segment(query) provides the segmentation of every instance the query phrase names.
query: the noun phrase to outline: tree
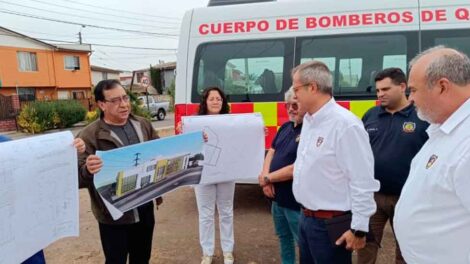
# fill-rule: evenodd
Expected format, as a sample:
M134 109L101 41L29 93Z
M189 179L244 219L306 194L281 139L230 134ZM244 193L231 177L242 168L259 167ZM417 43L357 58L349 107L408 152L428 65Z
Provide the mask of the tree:
M151 67L150 66L150 71L152 86L157 90L158 94L163 94L163 88L161 82L161 71L162 70Z

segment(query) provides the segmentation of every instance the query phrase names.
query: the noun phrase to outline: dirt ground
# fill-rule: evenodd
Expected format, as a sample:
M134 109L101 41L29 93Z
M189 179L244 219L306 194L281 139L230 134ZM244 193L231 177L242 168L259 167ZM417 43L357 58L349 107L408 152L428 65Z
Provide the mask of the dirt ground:
M194 264L199 263L201 253L198 241L197 210L194 193L192 187L184 187L164 196L164 202L156 212L156 224L154 232L153 247L151 263L161 263ZM237 263L280 263L278 242L274 232L272 221L267 202L258 187L253 185L237 185L235 197L234 210L235 248L234 253ZM104 263L104 256L102 251L98 232L97 223L91 212L89 196L85 190L80 190L80 236L76 238L68 238L60 240L49 246L45 251L47 262L51 264L57 264L72 263L76 264L87 263ZM385 264L392 263L393 251L390 240L391 236L390 230L388 227L384 246L385 252L381 252L378 262ZM217 239L215 264L223 263L220 245Z
M189 187L183 187L164 196L164 202L156 212L156 225L154 231L151 263L192 264L200 263L201 252L198 239L198 225L196 201L193 188ZM237 185L235 194L234 209L235 254L236 262L242 264L280 263L278 240L275 235L268 203L264 197L259 187L254 185ZM80 190L80 236L76 238L68 238L57 241L45 249L47 264L85 264L104 263L104 257L100 242L97 223L91 211L89 196L86 190ZM383 244L383 248L376 263L383 264L393 264L394 251L391 230L387 227ZM217 234L216 245L216 257L213 264L224 263ZM161 131L160 136L164 137L172 134L172 131Z

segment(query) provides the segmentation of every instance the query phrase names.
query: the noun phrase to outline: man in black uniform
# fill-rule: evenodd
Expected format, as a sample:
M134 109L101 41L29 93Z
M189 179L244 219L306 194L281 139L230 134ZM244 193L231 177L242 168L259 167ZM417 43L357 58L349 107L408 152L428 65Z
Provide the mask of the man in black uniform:
M429 124L419 119L413 104L407 100L405 92L407 86L405 74L398 68L388 68L378 73L375 78L377 95L380 105L372 108L364 115L363 122L369 136L375 160L374 171L375 178L380 181L380 190L374 196L377 206L377 210L370 220L370 230L374 237L373 241L367 243L365 248L358 251L358 263L363 264L376 263L377 254L383 235L383 230L389 219L393 229L393 219L395 207L409 172L411 161L428 138L426 131ZM396 263L405 263L401 255L398 244L396 244Z
M280 240L281 260L283 264L294 264L296 260L295 253L295 245L298 240L298 225L300 214L300 206L296 201L293 195L292 188L293 164L296 158L303 118L306 111L300 110L291 88L285 93L286 107L290 120L282 125L276 135L266 156L262 172L259 176L259 181L265 195L272 200L272 214L276 233Z

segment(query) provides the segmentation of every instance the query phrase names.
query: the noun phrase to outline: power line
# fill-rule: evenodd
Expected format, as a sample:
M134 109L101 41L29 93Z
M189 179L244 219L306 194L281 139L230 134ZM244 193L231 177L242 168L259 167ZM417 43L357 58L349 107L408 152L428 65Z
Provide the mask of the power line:
M5 9L0 9L0 13L5 13L20 16L49 21L67 24L96 28L111 30L125 32L136 33L152 35L163 37L175 37L178 35L172 34L160 33L135 30L117 28L111 27L99 26L90 24L80 23L69 21L62 20L43 17L34 15L17 12Z
M60 7L68 9L71 9L75 11L77 10L89 13L91 13L108 16L115 17L117 16L115 15L103 12L99 12L92 10L83 9L74 7L66 6L57 4L53 4L48 2L37 0L28 0L30 1L40 3L47 5ZM119 18L123 18L133 20L144 21L151 22L155 22L165 24L181 24L178 22L170 22L164 21L164 22L156 20L151 20L126 16L119 15Z
M174 48L160 48L140 47L127 46L115 45L101 44L93 43L85 43L94 46L110 47L115 48L121 48L134 49L147 50L166 51L176 51L176 49ZM77 44L77 42L67 41L50 39L38 38L38 40L48 41L55 42L60 42L73 44Z
M181 19L180 18L163 16L159 16L146 14L142 13L134 12L126 10L115 9L107 7L104 7L93 5L81 3L77 1L70 0L66 0L67 3L73 3L79 5L87 6L106 10L107 11L111 10L114 11L131 14L140 15L151 17L169 19L176 20L180 21Z
M7 28L12 29L18 31L31 33L36 34L48 35L52 36L63 37L68 37L75 38L75 34L60 34L50 33L34 31L26 30L15 27L10 27L10 26Z
M148 27L156 27L155 25L141 24L132 23L121 21L98 18L97 18L86 16L61 12L44 9L35 7L32 7L20 4L15 3L11 3L4 1L0 1L1 3L5 3L11 5L18 6L35 10L52 13L55 14L71 16L88 19L104 21L108 22L126 24L135 26ZM165 29L177 29L174 27L160 27L158 28Z

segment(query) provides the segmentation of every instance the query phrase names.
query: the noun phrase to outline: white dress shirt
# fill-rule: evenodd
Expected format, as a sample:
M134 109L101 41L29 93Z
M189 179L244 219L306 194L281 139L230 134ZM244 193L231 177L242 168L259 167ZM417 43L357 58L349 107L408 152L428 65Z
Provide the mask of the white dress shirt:
M395 233L403 256L408 263L450 263L455 264L470 263L470 98L441 125L431 125L428 129L429 139L415 157L412 162L409 176L396 207L394 222Z
M339 105L332 99L313 115L306 114L304 118L296 160L294 165L293 192L296 200L306 208L312 210L323 210L352 211L352 219L351 228L363 231L368 231L370 216L376 211L376 205L372 194L379 190L380 184L373 176L374 168L374 160L367 133L361 121L349 111Z

